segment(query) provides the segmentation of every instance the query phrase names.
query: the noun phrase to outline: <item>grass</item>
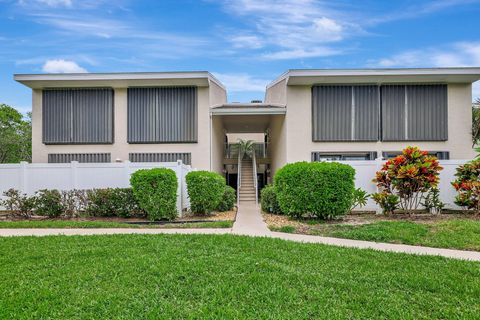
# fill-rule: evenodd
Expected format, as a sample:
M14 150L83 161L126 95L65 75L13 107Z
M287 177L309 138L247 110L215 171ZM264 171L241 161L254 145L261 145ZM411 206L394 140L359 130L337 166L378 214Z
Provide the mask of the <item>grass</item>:
M24 221L0 221L0 229L3 228L231 228L233 225L233 221L211 221L191 223L159 224L146 225L144 224L129 224L120 222L98 221L86 221L64 220L44 220L38 221L26 220Z
M0 319L38 318L75 319L144 319L148 318L209 319L316 319L476 319L480 313L480 264L443 258L390 253L289 242L276 239L209 235L113 235L115 236L27 237L0 238L0 268L2 276L0 283Z
M358 225L324 224L309 228L303 233L341 238L393 243L398 243L433 247L459 249L480 251L480 220L460 219L448 219L429 223L422 223L407 221L380 221L368 224ZM293 233L297 232L297 228L293 226L284 226L276 229L276 231Z

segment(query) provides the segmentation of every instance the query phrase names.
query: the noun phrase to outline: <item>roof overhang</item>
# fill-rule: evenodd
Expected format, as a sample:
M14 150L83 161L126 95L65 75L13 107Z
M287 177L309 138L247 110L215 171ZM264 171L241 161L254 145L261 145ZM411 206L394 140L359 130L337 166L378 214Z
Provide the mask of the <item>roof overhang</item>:
M225 90L223 84L210 73L206 71L200 71L196 72L142 72L120 73L88 73L56 74L15 74L13 79L33 89L53 88L62 87L124 87L147 86L189 86L206 87L210 86L211 81Z
M271 87L285 79L287 85L294 85L305 86L317 84L336 84L343 83L347 84L362 83L382 84L383 83L472 83L480 79L480 67L465 68L414 68L392 69L333 69L291 70L287 71L267 86L267 88Z
M213 115L282 115L286 114L286 106L279 104L253 103L247 103L243 104L237 103L231 103L227 104L223 104L214 106L210 108L210 113Z

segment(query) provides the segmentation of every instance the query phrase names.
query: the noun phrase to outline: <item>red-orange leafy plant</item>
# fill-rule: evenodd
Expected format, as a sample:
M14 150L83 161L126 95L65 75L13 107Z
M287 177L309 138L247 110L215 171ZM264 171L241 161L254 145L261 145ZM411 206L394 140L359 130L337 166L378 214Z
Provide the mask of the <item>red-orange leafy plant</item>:
M374 180L381 194L397 196L399 200L399 205L402 210L409 213L417 209L423 198L425 193L438 186L439 180L439 172L443 169L435 156L429 156L427 152L423 151L416 147L408 147L402 151L402 154L385 162L381 170L377 172Z
M458 193L455 199L455 203L460 206L470 209L474 210L476 214L480 214L480 159L476 159L458 167L455 175L457 179L451 183Z

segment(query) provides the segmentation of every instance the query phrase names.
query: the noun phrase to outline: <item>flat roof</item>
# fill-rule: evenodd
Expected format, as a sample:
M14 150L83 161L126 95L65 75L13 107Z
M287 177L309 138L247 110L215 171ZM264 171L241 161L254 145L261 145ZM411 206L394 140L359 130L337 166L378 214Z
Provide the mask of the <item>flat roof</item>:
M413 82L450 83L472 83L480 79L480 67L453 67L449 68L399 68L377 69L290 69L281 75L267 86L267 89L286 79L286 85L311 85L321 83L392 83Z
M225 90L225 86L208 71L186 71L184 72L133 72L111 73L69 73L47 74L14 74L14 80L34 89L71 86L72 87L104 86L111 87L145 86L158 85L190 85L202 87L208 87L212 81Z
M221 104L210 107L210 113L213 115L269 115L286 114L286 106L281 104L263 103L229 103L225 104Z

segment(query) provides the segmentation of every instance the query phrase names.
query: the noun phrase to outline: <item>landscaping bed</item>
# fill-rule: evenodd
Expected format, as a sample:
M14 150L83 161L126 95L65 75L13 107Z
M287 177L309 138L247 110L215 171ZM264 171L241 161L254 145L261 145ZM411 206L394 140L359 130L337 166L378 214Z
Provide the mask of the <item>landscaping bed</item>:
M282 215L276 215L264 213L264 218L269 228L273 231L353 239L379 242L398 243L444 248L480 251L480 215L451 213L434 215L426 213L407 214L379 215L370 213L362 214L349 214L338 220L328 221L313 219L292 219Z
M479 263L427 256L420 256L289 242L275 239L234 236L178 235L116 235L112 236L64 236L0 238L0 266L2 273L0 284L0 319L34 318L131 319L161 318L277 319L476 319L480 313L480 272Z
M144 218L99 217L60 218L51 218L43 216L32 216L27 219L15 218L13 219L9 217L7 212L0 213L0 228L231 228L236 218L236 210L230 210L225 212L216 212L206 215L194 215L190 213L171 221L151 221Z

